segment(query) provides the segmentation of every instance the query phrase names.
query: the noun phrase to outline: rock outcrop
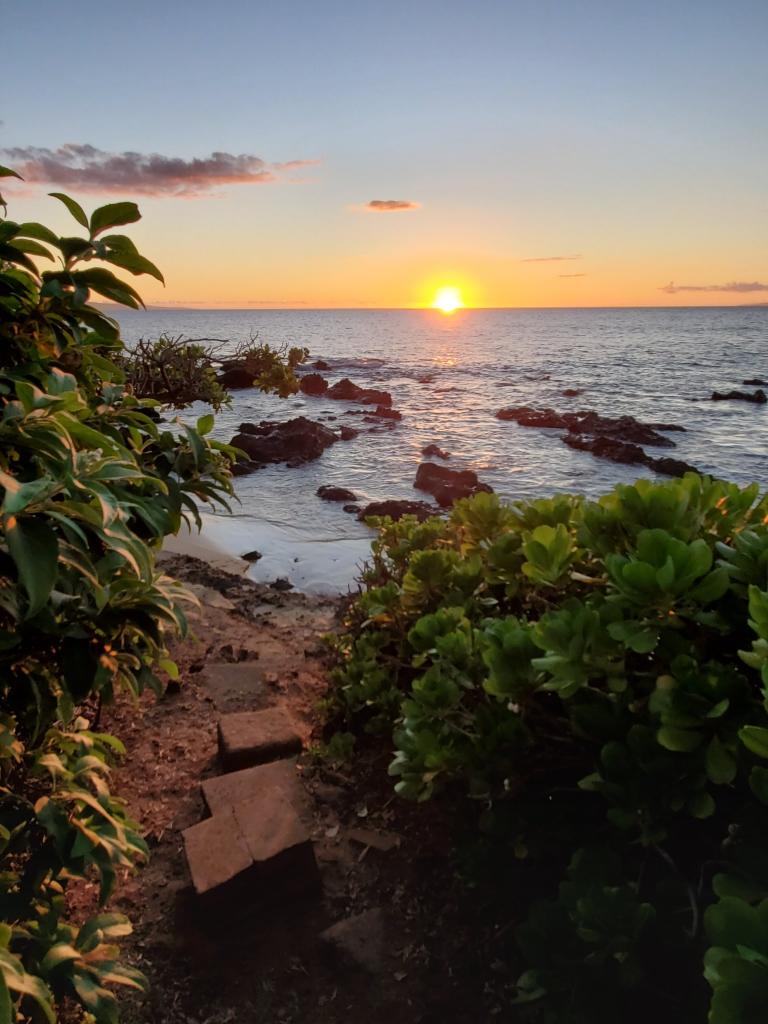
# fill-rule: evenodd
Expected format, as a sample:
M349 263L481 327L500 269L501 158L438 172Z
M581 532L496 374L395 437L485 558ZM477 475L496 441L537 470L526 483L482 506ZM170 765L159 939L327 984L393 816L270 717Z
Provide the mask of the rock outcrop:
M335 400L357 401L363 404L370 404L391 407L393 398L389 392L373 389L360 387L347 378L343 378L326 391L326 397Z
M435 444L430 444L422 449L422 455L429 457L434 457L446 460L450 458L450 453L444 451Z
M743 392L735 390L725 393L714 391L711 396L711 400L716 401L738 400L758 404L764 404L768 401L768 397L763 389L759 389L754 392Z
M350 490L344 488L327 485L323 485L316 490L316 495L326 501L335 502L353 502L357 501L357 496Z
M629 415L617 417L607 417L590 410L562 414L550 408L536 408L521 406L502 409L495 416L502 420L512 420L523 426L560 429L564 429L573 434L603 437L630 444L675 447L674 442L658 431L685 431L683 427L674 424L658 423L644 423Z
M388 517L394 520L398 520L407 515L413 515L421 522L437 514L439 510L425 502L402 499L393 499L370 503L358 512L358 518L362 521L370 517Z
M589 452L597 457L620 463L643 465L661 474L680 477L689 472L699 472L696 468L680 460L664 457L658 458L650 456L638 445L603 436L591 437L568 433L561 440L571 448Z
M327 392L329 386L327 381L320 373L310 373L302 376L299 385L300 391L305 394L312 396L320 396Z
M328 428L301 416L284 422L264 421L258 424L244 423L240 425L240 432L231 439L231 444L245 452L248 461L237 463L242 467L240 472L256 469L263 465L284 462L291 466L297 466L318 458L326 448L339 440L339 436Z
M470 470L452 470L431 462L426 462L419 465L413 487L431 493L441 507L450 507L455 501L482 492L492 493L492 488L488 485L480 482L476 473Z

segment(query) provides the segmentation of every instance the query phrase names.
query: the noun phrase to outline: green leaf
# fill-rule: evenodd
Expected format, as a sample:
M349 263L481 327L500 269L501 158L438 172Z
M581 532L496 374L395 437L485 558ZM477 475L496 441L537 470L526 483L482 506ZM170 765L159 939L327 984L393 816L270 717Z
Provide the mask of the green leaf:
M734 779L737 772L737 765L735 759L723 745L717 736L714 736L708 746L706 754L706 768L708 777L714 784L730 784Z
M81 285L101 295L118 303L137 309L143 306L143 302L136 291L109 271L103 268L92 268L86 271L77 271L71 275L75 283Z
M5 520L6 541L10 553L16 565L20 580L29 598L27 617L35 615L47 602L57 577L58 567L58 543L55 532L42 523L34 519L18 519L14 516L8 516Z
M740 728L738 735L744 745L753 753L763 758L768 758L768 728L761 727L750 725Z
M664 726L657 732L657 739L660 745L673 752L692 752L701 744L703 737L700 732L668 726Z
M204 436L212 430L215 422L214 416L211 414L206 414L198 419L196 426L197 432L202 436Z
M0 165L0 178L7 177L14 177L20 180L24 180L19 174L11 169L4 166Z
M108 228L135 222L142 218L137 205L132 202L119 202L106 205L96 209L92 215L90 223L90 231L92 239Z
M76 221L87 229L89 226L88 219L83 209L75 200L63 193L54 192L48 194L52 197L57 199L64 204Z

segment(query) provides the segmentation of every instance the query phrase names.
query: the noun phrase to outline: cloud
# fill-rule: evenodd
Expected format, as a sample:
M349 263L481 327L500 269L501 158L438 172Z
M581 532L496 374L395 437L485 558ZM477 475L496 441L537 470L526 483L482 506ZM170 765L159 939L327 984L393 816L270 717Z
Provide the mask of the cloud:
M676 285L672 282L658 289L668 294L675 294L682 292L727 293L743 293L768 292L768 284L754 281L752 282L732 282L724 284L706 285Z
M139 194L153 196L195 197L210 193L221 186L240 184L268 184L277 181L282 173L317 162L296 160L285 163L270 164L253 155L216 152L207 157L187 159L170 157L155 153L145 154L134 152L110 153L86 144L66 144L54 150L40 147L16 147L2 150L3 155L27 182L44 183L97 193Z
M573 273L571 274L559 274L558 277L561 278L582 278L588 276L586 273Z
M366 205L366 209L377 212L393 212L414 210L419 209L421 204L417 202L408 200L384 200L376 199L369 201Z
M572 255L558 255L542 257L534 257L521 259L521 262L530 263L541 263L571 261L578 260L582 258L581 254L576 254Z

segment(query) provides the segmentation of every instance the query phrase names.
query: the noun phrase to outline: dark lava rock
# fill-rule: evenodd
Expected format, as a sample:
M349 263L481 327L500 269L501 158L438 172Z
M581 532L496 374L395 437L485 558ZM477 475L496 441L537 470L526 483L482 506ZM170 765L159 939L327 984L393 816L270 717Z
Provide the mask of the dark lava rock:
M276 591L288 591L293 589L293 584L286 578L278 578L269 584L270 588Z
M450 459L450 454L444 451L434 444L430 444L422 449L422 455L429 457L436 457L445 460Z
M339 436L342 441L351 440L359 436L360 431L350 427L343 425L341 425Z
M575 397L580 395L583 393L583 389L571 388L567 388L562 391L562 395L565 397Z
M256 378L254 374L243 367L237 366L232 366L224 369L222 373L218 376L218 382L225 390L236 390L252 387Z
M589 452L597 457L604 458L618 463L644 465L658 473L679 477L688 472L699 472L696 468L680 460L667 457L655 458L648 455L640 446L603 436L591 437L568 433L561 440L571 448Z
M324 360L318 359L312 364L310 364L312 369L320 371L327 371L331 369L330 364Z
M354 502L358 499L353 492L345 488L323 485L315 493L324 500L334 502L350 501Z
M398 520L407 515L413 515L421 522L437 514L439 510L425 502L400 499L394 499L370 503L359 512L358 517L361 521L373 516L382 517L387 516L394 520Z
M390 393L374 389L365 389L355 384L346 377L330 387L325 396L334 400L343 400L358 401L364 404L372 404L390 407L392 403L392 397Z
M660 458L650 458L647 463L649 467L660 473L671 476L681 477L686 473L690 472L695 473L699 472L696 468L683 461L667 457Z
M742 383L745 386L750 386L763 387L768 386L768 381L758 378L753 378L751 379L743 380Z
M316 396L323 395L328 389L328 381L318 373L311 373L302 376L299 386L301 392L308 395Z
M639 445L645 444L663 447L675 447L674 442L660 434L659 430L681 430L685 429L669 424L646 424L629 415L618 417L604 417L593 411L583 411L561 414L549 408L538 409L524 406L504 408L496 414L497 418L504 420L514 420L523 426L567 429L572 434L608 437L616 441Z
M581 435L568 433L561 439L571 448L590 452L596 456L620 463L633 464L645 464L648 457L642 448L637 445L602 436L589 438Z
M750 393L733 390L727 393L713 392L710 399L714 401L735 400L739 400L759 404L764 404L768 401L768 397L762 389L758 389L757 391Z
M240 557L244 560L249 562L253 562L257 561L262 558L262 553L254 549L254 550L244 553Z
M360 512L360 506L356 504L345 504L342 510L346 513L356 514Z
M398 421L402 420L402 413L397 410L381 405L377 405L375 411L371 415L380 418L384 418Z
M459 471L450 469L430 462L420 464L418 468L414 487L432 494L441 507L448 507L458 500L482 492L492 493L492 488L478 480L477 474L469 470Z
M304 417L297 417L284 422L264 421L257 425L248 423L241 424L239 433L232 439L231 444L244 451L252 463L263 464L286 462L289 466L296 466L318 458L326 448L340 439L331 429Z
M522 406L524 407L510 407L499 410L496 414L496 418L503 420L512 420L523 426L546 428L567 429L568 425L564 416L549 408L538 409Z

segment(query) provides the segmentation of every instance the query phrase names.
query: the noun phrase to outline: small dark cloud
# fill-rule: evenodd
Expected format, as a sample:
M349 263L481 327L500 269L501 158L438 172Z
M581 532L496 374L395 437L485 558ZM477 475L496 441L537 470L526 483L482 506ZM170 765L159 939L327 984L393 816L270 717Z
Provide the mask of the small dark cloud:
M521 259L521 262L532 263L540 263L557 262L578 260L583 257L579 254L575 254L571 255L558 255L542 257L534 257Z
M745 293L768 292L768 284L755 281L751 282L736 282L723 284L705 285L676 285L673 281L659 289L668 294L676 294L682 292L727 293Z
M195 197L210 193L220 186L242 184L268 184L277 181L281 173L316 162L296 160L272 165L253 155L216 152L207 157L187 159L133 152L112 153L100 150L88 144L67 144L54 150L41 147L19 147L2 150L4 157L27 182L51 184L96 193L139 194L153 196Z
M378 212L393 212L414 210L420 208L420 204L418 202L406 200L382 200L376 199L369 201L366 205L366 209Z
M558 277L561 278L582 278L588 276L586 273L574 273L572 274L559 274Z

